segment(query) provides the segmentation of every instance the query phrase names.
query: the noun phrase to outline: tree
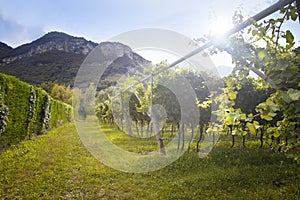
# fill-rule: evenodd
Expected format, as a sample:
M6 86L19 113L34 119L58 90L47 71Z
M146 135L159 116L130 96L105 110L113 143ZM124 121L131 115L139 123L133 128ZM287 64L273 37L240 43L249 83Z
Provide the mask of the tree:
M56 83L55 83L52 88L50 95L55 99L59 100L70 105L72 104L72 92L70 88L70 86L59 85Z
M58 84L56 82L48 81L46 82L44 82L40 84L40 87L45 90L48 94L51 94L52 88L53 88L55 84Z

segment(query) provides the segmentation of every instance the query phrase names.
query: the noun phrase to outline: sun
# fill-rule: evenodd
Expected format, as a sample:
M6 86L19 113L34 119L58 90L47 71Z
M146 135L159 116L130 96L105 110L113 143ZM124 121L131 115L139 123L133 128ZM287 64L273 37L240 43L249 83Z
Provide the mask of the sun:
M218 19L216 20L214 20L210 25L210 30L209 32L211 36L216 37L222 36L224 34L229 30L232 28L232 23L230 21L223 19L222 20Z

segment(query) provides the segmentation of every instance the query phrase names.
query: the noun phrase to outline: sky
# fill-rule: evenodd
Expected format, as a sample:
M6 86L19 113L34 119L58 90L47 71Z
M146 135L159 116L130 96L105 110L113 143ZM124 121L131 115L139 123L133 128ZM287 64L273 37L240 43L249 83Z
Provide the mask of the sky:
M14 47L30 42L51 31L60 31L75 36L80 36L95 42L101 42L121 33L135 29L146 28L160 28L172 30L182 34L190 38L198 38L213 31L218 31L231 26L231 21L234 11L238 9L242 9L243 15L247 17L257 13L277 1L274 0L25 0L0 0L0 41ZM221 63L224 58L219 58ZM300 26L296 30L300 32Z

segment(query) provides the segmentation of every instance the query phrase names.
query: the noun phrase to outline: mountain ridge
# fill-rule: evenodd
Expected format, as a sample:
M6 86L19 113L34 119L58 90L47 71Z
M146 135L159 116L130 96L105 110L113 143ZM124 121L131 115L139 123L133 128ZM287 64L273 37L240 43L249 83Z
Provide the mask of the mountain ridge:
M40 38L29 43L21 45L13 49L5 55L2 59L2 63L8 64L16 60L20 59L37 54L43 53L47 51L54 50L60 50L68 52L74 52L78 54L82 54L87 55L92 49L98 45L97 43L87 40L82 37L75 37L62 32L53 31L46 34Z
M116 80L119 76L136 70L141 71L151 63L141 56L133 52L131 48L123 44L116 42L103 42L99 44L85 39L86 38L72 36L65 33L54 31L55 32L50 32L39 38L29 43L21 45L15 48L12 48L4 44L0 46L0 51L2 46L4 50L2 56L0 59L0 72L15 76L23 81L32 84L40 84L46 82L55 82L66 85L73 85L77 72L86 57L95 47L100 46L103 55L109 55L109 50L120 50L124 52L122 59L120 58L112 61L112 62L104 74L105 78L108 78L105 83L101 83L100 89L116 84Z

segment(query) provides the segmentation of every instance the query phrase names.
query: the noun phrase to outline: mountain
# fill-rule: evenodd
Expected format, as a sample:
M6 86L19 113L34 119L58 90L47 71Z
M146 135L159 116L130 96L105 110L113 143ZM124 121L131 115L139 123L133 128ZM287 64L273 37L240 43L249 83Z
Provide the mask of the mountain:
M21 59L30 57L36 55L42 54L51 51L60 51L69 52L77 54L87 55L94 47L99 44L89 41L85 40L84 38L76 37L71 36L64 33L58 32L50 32L42 37L28 44L21 45L21 46L16 48L9 52L6 56L2 58L2 63L8 64Z
M6 56L7 54L13 50L13 48L4 43L0 42L0 59Z
M132 70L137 70L141 71L145 66L149 65L149 61L145 60L140 56L132 51L129 47L120 43L105 42L98 44L80 37L76 37L60 32L51 32L38 39L30 43L22 45L14 49L1 44L0 49L4 49L1 57L0 66L0 71L7 74L15 76L22 80L31 84L39 84L50 81L72 86L78 70L83 61L92 50L99 45L100 47L105 45L104 51L108 51L114 49L123 49L126 53L121 57L113 61L105 72L103 77L109 77L106 81L101 83L100 89L115 84L116 78L120 75ZM103 56L109 54L109 52L103 52Z

